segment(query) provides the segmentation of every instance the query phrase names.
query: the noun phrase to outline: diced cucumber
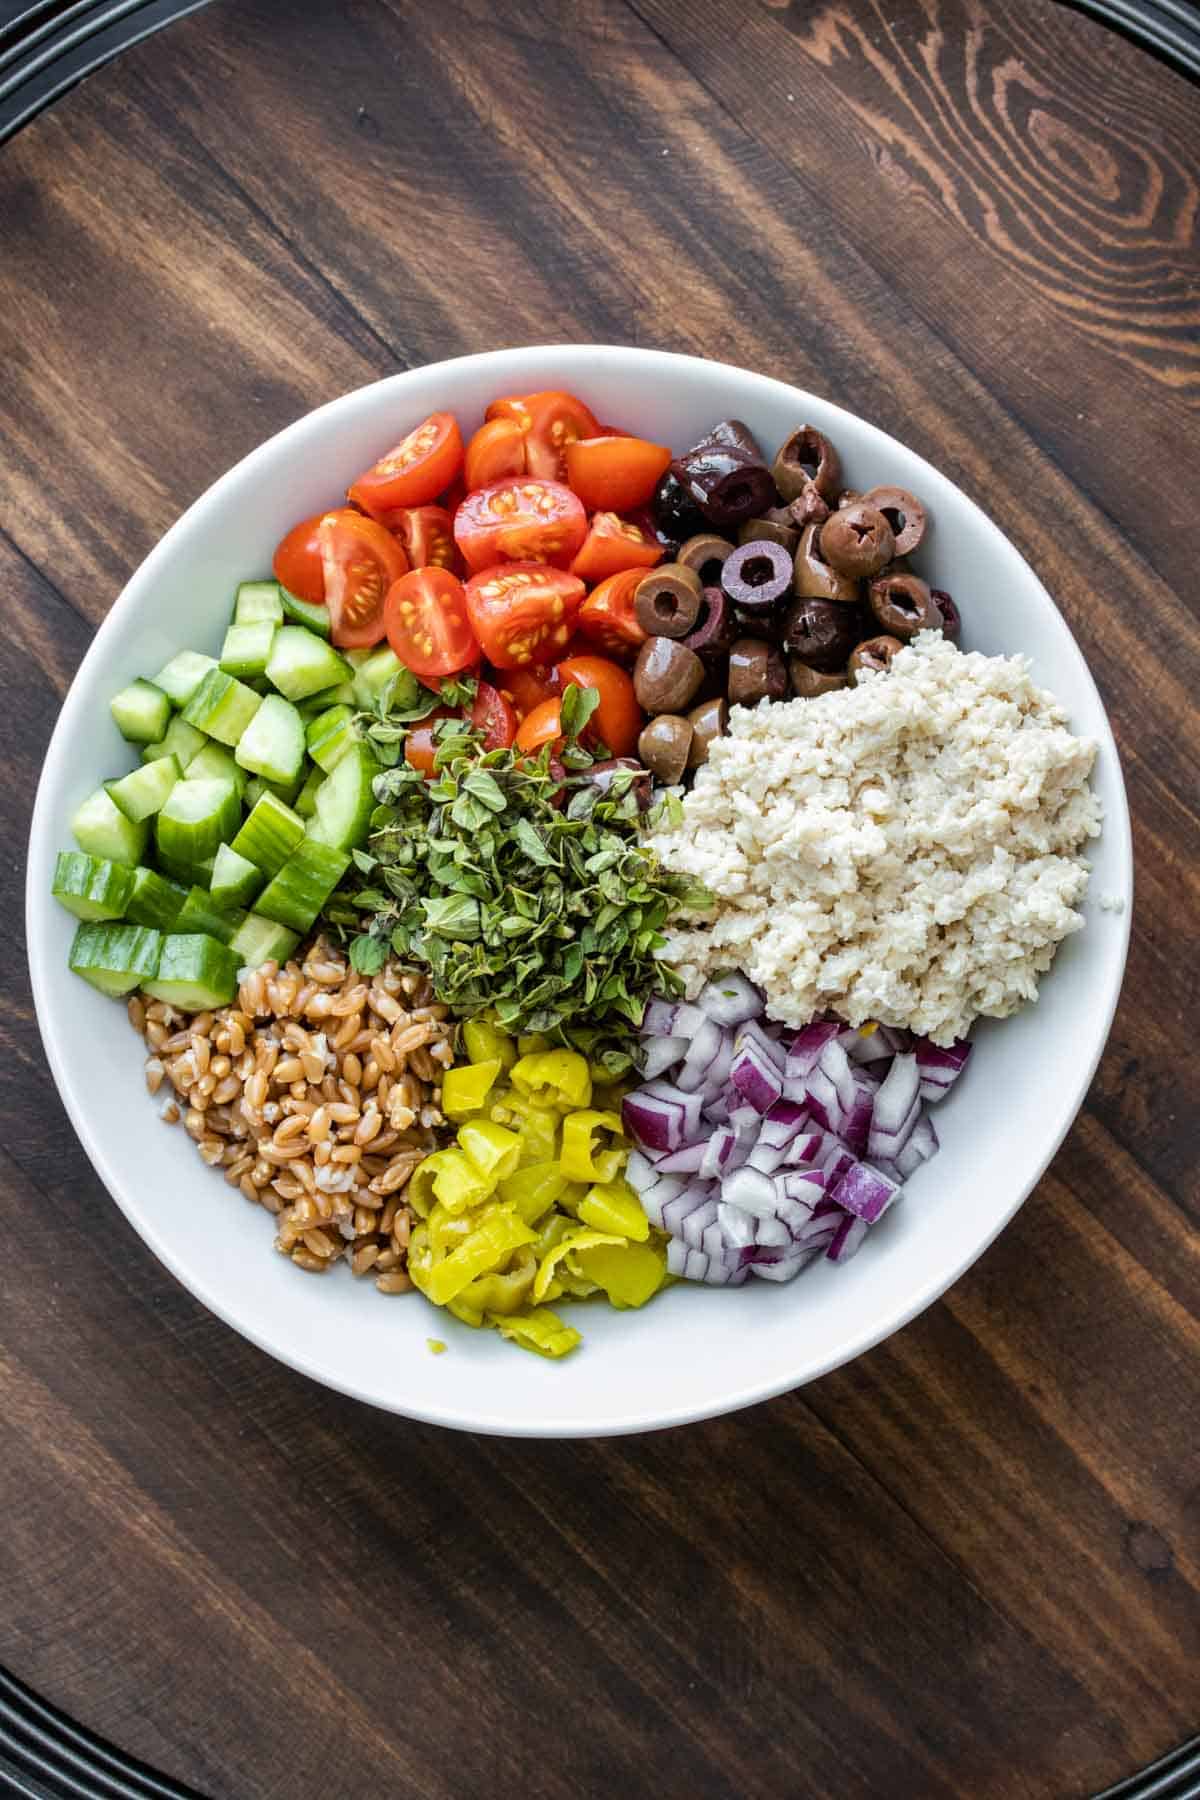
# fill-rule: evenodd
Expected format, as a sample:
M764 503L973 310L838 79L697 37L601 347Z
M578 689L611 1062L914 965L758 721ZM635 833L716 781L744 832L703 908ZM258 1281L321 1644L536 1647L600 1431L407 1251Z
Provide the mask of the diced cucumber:
M294 702L349 679L351 668L338 653L311 631L296 625L285 625L277 630L266 670L267 677L286 699Z
M163 937L156 978L142 982L146 993L186 1012L205 1011L231 1003L236 991L238 962L234 953L218 939L205 934L170 934Z
M162 937L157 930L129 924L108 924L82 923L75 934L69 957L69 967L103 993L112 996L124 995L155 976L159 966Z
M306 834L303 820L287 805L272 794L266 793L260 796L232 840L232 849L251 862L268 877L274 877Z
M308 837L294 852L257 899L256 911L266 917L302 933L310 928L349 865L349 856L334 848Z
M215 863L215 856L211 855L194 862L164 854L159 847L157 859L162 872L182 888L184 895L193 884L208 888Z
M338 705L328 709L309 722L305 734L308 753L319 767L327 773L331 771L357 737L354 725L355 713L349 705Z
M225 672L238 677L256 677L264 675L276 627L272 622L266 620L252 623L234 623L227 629L220 658L220 667Z
M165 691L146 680L139 678L117 693L110 702L110 711L120 733L128 741L145 745L160 739L167 730L172 705Z
M124 916L133 888L133 870L125 865L79 852L61 852L57 857L51 892L67 910L83 921L98 921L118 919Z
M247 914L229 946L238 959L239 968L258 968L264 961L273 960L283 966L299 942L299 934L252 911Z
M206 858L214 856L221 843L229 841L237 830L241 816L240 802L234 784L221 779L186 777L176 783L156 820L156 843L165 866L194 868Z
M285 617L326 639L330 636L331 622L327 606L323 603L310 603L292 594L280 584L279 597Z
M261 776L252 776L246 784L245 802L248 807L252 807L265 794L269 793L291 808L303 782L303 768L291 782L281 783L268 780Z
M363 710L372 710L389 682L395 683L390 696L391 702L397 709L412 706L419 698L420 684L390 648L383 646L375 650L356 670L353 683L356 704Z
M105 782L105 790L124 815L136 824L151 817L161 809L174 786L183 775L178 759L171 754L140 766L123 777Z
M185 767L185 773L188 779L219 779L233 782L240 798L244 795L247 782L247 775L236 763L233 752L228 748L210 739L206 741L199 751Z
M260 697L235 678L215 667L209 670L183 710L185 720L225 744L235 746L261 704Z
M316 794L325 778L325 772L318 766L314 765L310 769L304 784L294 802L294 809L301 818L306 820L315 816L316 808Z
M149 837L149 822L136 822L126 817L102 786L89 796L76 811L71 823L72 832L80 849L93 856L133 866L142 860Z
M264 885L265 877L255 864L224 843L216 854L210 886L210 896L215 907L226 911L248 904Z
M374 653L370 647L352 647L342 649L341 653L355 672Z
M349 850L364 843L368 834L370 817L376 805L372 782L379 771L379 765L369 748L363 742L353 742L317 791L315 817L308 828L310 837L340 850Z
M132 890L123 916L130 922L166 931L172 926L182 906L187 891L184 886L145 866L140 866L132 871Z
M186 934L204 933L228 945L246 914L240 909L224 910L216 906L209 890L194 885L189 891L174 924L173 931Z
M301 774L305 752L305 735L303 723L295 707L280 696L269 694L263 699L255 716L244 732L238 744L235 759L241 767L272 782L287 783L294 781Z
M277 625L282 623L284 616L279 584L272 580L240 583L236 593L234 616L234 623L238 625L266 622Z
M142 753L142 763L149 763L156 759L170 755L175 755L184 771L209 740L205 734L183 720L181 716L175 715L170 721L161 740L147 745Z
M358 704L352 682L341 682L329 688L324 689L298 703L298 708L307 722L336 705L347 705L357 709Z
M191 699L206 675L217 666L215 658L201 653L184 650L174 656L153 679L153 684L165 692L175 706L181 708Z

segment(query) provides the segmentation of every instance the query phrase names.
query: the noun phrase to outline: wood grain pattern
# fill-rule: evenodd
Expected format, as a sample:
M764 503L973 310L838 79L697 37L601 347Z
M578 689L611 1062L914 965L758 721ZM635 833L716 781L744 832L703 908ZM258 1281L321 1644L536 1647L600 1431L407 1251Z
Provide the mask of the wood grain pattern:
M0 1186L9 1230L0 1331L0 1661L103 1733L216 1797L586 1800L613 1793L739 1800L1062 1800L1113 1781L1194 1730L1200 1711L1200 1226L1196 936L1200 918L1200 663L1192 521L1198 477L1200 94L1127 44L1048 0L858 0L720 7L714 0L585 0L547 16L530 0L220 1L101 73L13 141L0 168L0 411L6 443L0 570L11 626L0 646L4 902ZM67 1127L40 1054L19 938L19 862L40 755L73 668L123 580L185 503L260 439L314 404L396 367L491 345L554 338L656 343L743 362L829 393L913 444L986 505L1055 591L1106 696L1126 761L1140 869L1130 973L1109 1049L1085 1110L1039 1190L977 1268L916 1324L846 1370L748 1414L641 1440L557 1445L466 1439L365 1411L274 1365L200 1310L153 1261L107 1201Z

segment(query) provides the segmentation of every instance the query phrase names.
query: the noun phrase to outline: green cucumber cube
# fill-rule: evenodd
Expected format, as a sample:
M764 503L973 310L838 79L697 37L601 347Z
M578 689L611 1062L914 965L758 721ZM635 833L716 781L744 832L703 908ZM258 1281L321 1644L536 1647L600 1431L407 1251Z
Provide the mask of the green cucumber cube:
M80 920L91 922L116 919L124 916L133 888L133 870L125 865L79 852L61 852L57 857L51 893L70 912Z
M216 659L201 653L184 650L173 657L153 679L153 684L165 692L175 706L181 708L191 699L207 673L216 668Z
M132 867L142 860L149 837L149 825L147 821L137 822L127 818L102 786L88 797L77 810L71 822L71 830L80 849L95 857L123 863Z
M315 816L316 808L316 794L325 778L325 772L318 766L314 765L310 769L303 785L294 802L294 809L301 818L307 820Z
M219 779L234 783L240 798L244 796L247 780L246 774L238 765L231 750L209 738L184 769L188 779Z
M209 890L214 905L219 909L228 910L241 907L249 903L264 885L265 875L256 865L233 849L231 845L223 844L216 854Z
M305 828L303 820L287 805L271 793L264 793L257 800L232 841L232 849L264 872L267 877L273 877L304 838Z
M357 667L353 680L355 702L361 710L374 710L377 702L390 682L394 684L389 696L390 702L397 710L414 705L419 697L420 684L390 648L384 646L372 652L366 661Z
M160 857L172 872L181 867L194 867L215 855L220 845L233 837L241 818L241 808L235 785L222 779L186 777L176 783L156 820L156 841Z
M282 624L284 616L279 584L272 580L243 582L237 588L233 622L237 625L249 625L265 622L275 625Z
M148 763L169 755L175 755L185 772L188 765L209 741L203 733L187 723L177 714L171 720L162 739L147 745L142 752L142 763Z
M187 891L184 886L145 866L140 866L132 871L132 890L123 916L130 922L164 931L170 929L182 906Z
M142 983L146 993L185 1012L207 1011L230 1003L236 994L239 962L233 951L216 938L202 933L172 934L163 937L156 977Z
M163 690L145 679L139 678L117 693L110 702L110 711L119 731L127 741L145 745L161 738L167 730L171 711L170 699Z
M255 969L268 960L283 966L299 943L299 934L251 910L247 915L231 941L230 948L238 958L239 968Z
M269 620L250 623L234 623L227 628L220 659L220 667L225 672L238 677L249 678L263 676L269 659L276 626Z
M101 992L111 996L122 996L155 976L160 961L161 934L156 930L129 924L109 924L87 923L78 927L69 955L69 967Z
M286 699L296 702L329 687L350 680L351 668L338 653L311 631L295 625L284 625L277 630L266 670L267 677Z
M338 850L349 850L364 844L369 832L370 819L376 805L373 786L375 776L379 773L379 764L366 744L356 741L351 744L318 790L316 796L316 814L308 828L309 836Z
M330 636L331 622L327 606L323 603L307 602L292 594L280 584L279 596L283 612L286 618L326 639Z
M172 754L140 766L123 777L105 782L105 790L124 815L136 824L150 818L161 809L182 773L178 759Z
M187 934L204 933L226 944L230 942L245 915L240 908L229 910L216 907L209 889L193 886L189 891L173 926L174 932Z
M349 705L336 705L326 710L309 722L305 732L306 746L313 761L326 773L330 772L356 739L354 710Z
M256 904L256 912L303 934L309 930L349 865L349 855L309 837L298 847L260 895Z
M301 774L305 752L305 735L303 723L295 707L278 695L267 695L262 701L254 718L243 733L236 750L236 761L242 768L271 782L291 783Z
M208 671L183 710L183 718L189 723L225 744L235 746L261 704L261 698L239 680L215 667Z

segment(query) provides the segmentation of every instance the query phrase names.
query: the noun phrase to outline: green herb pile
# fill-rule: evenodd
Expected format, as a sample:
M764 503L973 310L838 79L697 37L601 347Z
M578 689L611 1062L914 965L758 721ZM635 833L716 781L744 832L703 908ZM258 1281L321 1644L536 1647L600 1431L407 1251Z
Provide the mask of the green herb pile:
M364 718L365 734L386 768L374 781L377 800L369 849L353 854L367 885L342 891L332 919L360 933L351 940L351 963L363 973L375 973L390 955L430 974L437 996L461 1018L488 1010L512 1033L536 1033L583 1051L615 1078L631 1067L630 1040L649 996L678 994L680 979L660 958L663 925L678 909L708 906L712 899L698 883L668 874L642 846L635 769L610 768L603 783L594 778L597 757L578 741L599 697L569 686L561 702L566 742L554 767L547 749L534 759L483 748L481 735L463 718L438 723L435 777L428 779L402 761L405 723L385 697L379 716ZM466 700L465 683L429 702Z

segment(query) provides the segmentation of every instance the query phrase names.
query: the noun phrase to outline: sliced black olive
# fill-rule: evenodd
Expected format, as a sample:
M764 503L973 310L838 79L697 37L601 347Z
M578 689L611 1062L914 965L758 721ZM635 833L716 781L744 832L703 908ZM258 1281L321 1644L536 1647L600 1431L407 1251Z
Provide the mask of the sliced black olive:
M693 699L704 677L704 665L697 655L680 642L661 636L651 636L640 648L634 670L635 695L643 710L653 715L682 712Z
M792 433L778 451L772 471L778 491L785 500L792 501L801 496L807 483L811 482L825 501L832 502L841 485L841 466L837 451L823 433L809 425L804 425Z
M727 652L735 636L733 610L723 590L718 587L708 586L703 589L703 604L700 622L684 641L689 649L709 663L721 660Z
M865 641L857 646L849 659L847 670L851 683L856 685L859 675L865 671L886 672L894 657L904 647L899 639L890 635L880 635Z
M858 502L834 512L821 527L818 542L820 554L836 572L856 579L867 578L877 574L893 559L894 537L887 519L882 513L864 502Z
M688 767L694 769L707 761L710 743L726 733L728 721L728 704L724 697L713 697L705 700L691 709L687 716L694 732L688 758Z
M879 486L867 491L862 497L865 503L873 507L887 518L895 538L895 555L900 556L911 554L923 540L927 524L927 516L923 504L907 491L895 486Z
M661 538L673 544L678 544L706 529L706 520L687 491L669 468L659 480L652 502L652 511Z
M672 714L662 714L649 721L640 734L637 747L640 759L660 783L669 787L679 782L687 766L694 735L693 727L688 719Z
M745 519L759 514L775 503L776 495L770 472L762 462L734 446L711 444L691 451L671 464L671 471L708 522L722 530L739 524Z
M693 630L701 614L702 588L699 576L691 569L677 563L661 564L646 574L635 589L634 608L637 620L647 635L683 639Z
M851 602L859 599L859 585L857 581L832 569L820 554L818 542L819 527L811 524L803 532L794 562L794 586L797 596L824 598L841 602Z
M704 435L692 449L700 448L715 444L729 446L741 451L756 461L764 461L760 446L747 425L742 420L728 419L720 422Z
M727 594L738 606L756 610L769 607L791 594L793 581L793 558L783 546L768 540L758 540L740 545L726 561L722 570L721 584Z
M729 653L728 694L730 704L754 705L764 698L775 700L783 699L788 693L788 676L786 663L780 651L762 639L744 637L736 640Z
M608 791L617 775L627 771L633 776L629 789L634 795L639 812L647 810L651 800L650 788L651 784L645 769L632 757L624 757L594 763L585 772L587 779L603 793Z
M942 631L945 638L955 645L960 644L962 625L961 615L955 601L947 591L930 588L931 597L935 603L942 620Z
M768 515L747 521L739 530L739 544L757 541L769 541L780 545L793 557L799 541L799 530L791 521L787 509L772 509ZM772 518L772 513L780 513L781 519Z
M843 689L849 685L849 679L845 671L825 672L815 669L795 656L789 660L789 673L793 695L802 698L815 698L822 694Z
M725 561L732 553L735 546L730 541L711 532L703 532L687 540L680 548L674 560L695 572L704 586L719 585L720 573Z
M868 603L874 618L886 633L904 640L912 638L921 630L942 628L942 616L927 584L919 577L909 572L881 574L869 583Z
M856 644L861 641L865 627L860 607L813 597L794 600L784 611L783 646L793 656L818 671L827 672L842 670Z

